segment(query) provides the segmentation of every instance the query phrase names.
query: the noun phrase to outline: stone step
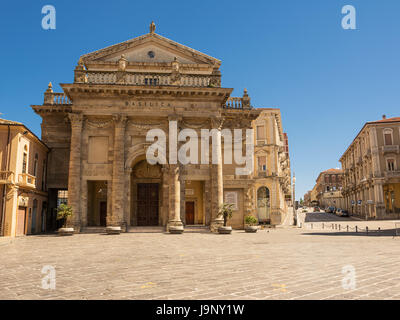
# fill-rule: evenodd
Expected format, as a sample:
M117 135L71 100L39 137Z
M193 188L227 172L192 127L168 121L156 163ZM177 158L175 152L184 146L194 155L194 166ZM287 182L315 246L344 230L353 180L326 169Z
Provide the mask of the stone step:
M184 232L195 233L205 233L210 232L210 228L209 226L201 225L186 225L184 228Z
M145 227L139 226L133 226L135 227L129 226L127 230L128 233L161 233L165 232L165 228L161 226L148 226L150 227L144 226Z
M106 227L84 227L83 229L82 227L81 233L87 234L96 233L106 233Z

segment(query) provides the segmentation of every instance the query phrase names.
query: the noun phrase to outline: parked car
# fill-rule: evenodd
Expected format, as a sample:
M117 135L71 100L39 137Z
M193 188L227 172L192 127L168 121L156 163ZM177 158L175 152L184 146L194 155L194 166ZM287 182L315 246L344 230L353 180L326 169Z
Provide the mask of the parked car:
M322 210L318 207L314 207L314 210L312 211L316 212L320 212Z
M344 217L349 217L350 216L348 211L346 210L342 210L341 212L341 216Z
M342 209L338 208L337 208L335 213L336 213L337 216L341 216Z
M325 210L326 213L334 213L336 209L335 207L327 207Z

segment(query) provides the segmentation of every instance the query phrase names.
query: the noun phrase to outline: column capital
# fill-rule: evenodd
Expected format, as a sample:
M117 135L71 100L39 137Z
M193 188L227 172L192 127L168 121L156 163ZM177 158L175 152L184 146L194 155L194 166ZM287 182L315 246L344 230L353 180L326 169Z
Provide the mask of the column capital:
M179 122L183 120L182 116L180 115L175 114L171 114L169 115L168 116L168 121L175 121Z
M113 113L112 118L116 127L120 127L121 128L125 127L127 120L127 116L123 114L114 114Z
M216 116L211 118L211 125L212 129L216 129L221 130L224 122L224 118L219 116Z
M68 118L71 124L71 126L76 127L82 127L83 119L83 114L81 113L68 113Z

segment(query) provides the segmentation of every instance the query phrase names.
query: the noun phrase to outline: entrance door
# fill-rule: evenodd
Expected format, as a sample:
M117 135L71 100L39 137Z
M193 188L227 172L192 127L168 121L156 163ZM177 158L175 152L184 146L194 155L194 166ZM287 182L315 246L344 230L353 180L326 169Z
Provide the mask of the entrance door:
M189 201L185 203L185 217L186 225L193 225L194 223L194 203L193 201Z
M155 183L138 183L137 186L137 226L158 226L158 214L159 196L158 192L159 188L159 185Z
M107 223L106 218L107 220L107 202L105 201L101 201L100 204L100 226L101 226L105 227Z
M19 207L17 212L16 227L16 236L23 236L25 233L25 224L26 212L26 208L22 207Z

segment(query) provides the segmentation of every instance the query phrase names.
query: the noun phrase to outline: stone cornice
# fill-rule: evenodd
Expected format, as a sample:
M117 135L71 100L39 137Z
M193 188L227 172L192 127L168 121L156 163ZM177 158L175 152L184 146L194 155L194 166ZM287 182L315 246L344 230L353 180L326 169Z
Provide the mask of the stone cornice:
M95 84L75 83L73 84L60 84L68 98L72 100L78 97L92 97L93 95L97 98L101 97L106 98L117 97L142 98L148 96L157 96L159 100L166 99L164 100L179 98L200 99L205 99L218 102L223 106L233 90L232 88L204 87L193 87L171 86L148 86L126 85L119 85Z

